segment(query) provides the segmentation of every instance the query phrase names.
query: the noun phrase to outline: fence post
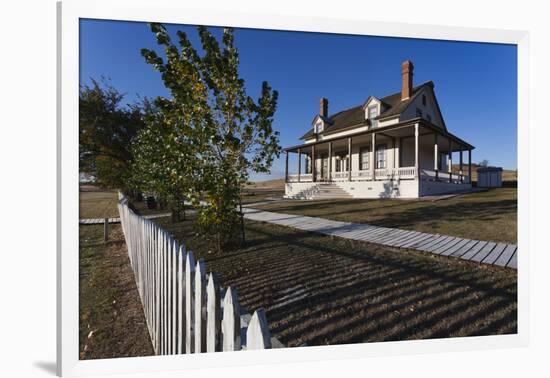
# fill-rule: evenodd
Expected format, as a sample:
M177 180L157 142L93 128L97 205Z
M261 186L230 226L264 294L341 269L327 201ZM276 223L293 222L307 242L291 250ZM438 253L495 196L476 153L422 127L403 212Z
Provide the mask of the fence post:
M216 352L221 351L220 335L221 321L221 302L219 281L215 273L210 272L207 288L207 327L206 334L207 338L206 347L206 352Z
M271 349L271 335L269 330L267 321L264 310L260 308L254 312L248 327L246 335L246 350L265 349Z
M195 274L195 297L194 295L195 304L194 309L195 313L194 315L195 321L194 332L195 345L194 352L197 353L201 353L206 352L206 325L205 308L206 286L205 266L204 259L200 258L196 265Z
M104 241L108 241L108 230L109 218L104 218Z
M194 274L195 264L194 257L192 251L189 251L187 255L186 264L186 278L185 282L186 290L186 305L185 309L186 315L186 353L188 354L193 353L194 342L193 337L193 327L194 323L193 318L193 294Z
M228 286L224 299L224 304L222 324L222 337L223 351L236 351L241 350L240 319L240 308L236 290Z

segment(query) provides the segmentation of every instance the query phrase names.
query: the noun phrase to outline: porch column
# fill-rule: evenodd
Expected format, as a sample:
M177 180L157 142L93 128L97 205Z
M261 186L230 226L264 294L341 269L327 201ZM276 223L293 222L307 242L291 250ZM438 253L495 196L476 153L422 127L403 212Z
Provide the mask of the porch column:
M401 161L402 151L401 153L402 147L402 137L398 138L398 142L397 159L397 168L401 167Z
M460 149L460 155L459 166L460 182L463 183L463 147L461 144Z
M316 169L315 152L315 145L312 145L312 151L311 155L312 163L311 161L312 167L312 182L316 182Z
M348 180L351 181L352 177L352 139L350 136L348 139Z
M468 152L468 170L469 182L471 185L472 181L472 171L471 166L472 160L471 153L471 149L469 149Z
M372 157L370 166L371 176L371 180L375 181L375 163L376 165L375 158L376 138L376 133L372 133L371 142L371 157Z
M285 182L288 182L288 170L289 152L287 151L285 151Z
M438 168L439 166L439 160L438 141L438 136L437 132L435 133L434 134L434 166L435 176L436 182L439 178Z
M329 161L328 162L328 168L329 172L328 179L330 181L332 181L332 142L333 141L329 142L328 157Z
M418 123L415 124L415 129L414 133L415 137L415 179L418 180L419 176L419 136Z
M300 182L301 170L301 150L302 149L298 148L298 182Z
M448 167L449 179L449 183L453 182L452 181L452 142L450 138L448 140Z

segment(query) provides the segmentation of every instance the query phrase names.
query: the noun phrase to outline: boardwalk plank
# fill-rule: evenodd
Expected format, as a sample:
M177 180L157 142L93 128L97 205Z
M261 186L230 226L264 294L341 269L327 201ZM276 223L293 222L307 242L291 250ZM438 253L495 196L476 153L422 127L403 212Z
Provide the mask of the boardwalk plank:
M427 243L433 241L438 238L438 236L429 234L425 234L425 236L421 237L417 240L406 243L400 246L402 248L408 248L417 249L415 248L421 246Z
M479 241L475 240L469 240L468 243L467 243L456 250L449 256L451 256L460 258L476 245Z
M517 264L518 264L517 260L518 250L517 247L513 254L510 260L507 264L506 267L513 268L513 269L517 269Z
M428 251L435 254L440 254L448 248L450 248L461 240L461 238L453 237L451 237L451 238L444 242L440 243L440 244L429 249Z
M505 249L507 245L506 243L498 243L492 251L485 258L482 262L486 263L487 264L492 264L499 258L501 254Z
M406 234L399 237L386 245L398 247L401 244L405 244L405 243L417 238L422 235L418 232L409 232Z
M470 260L473 261L480 262L484 260L487 255L493 250L496 245L497 244L493 242L489 242Z
M361 240L368 241L370 242L372 240L380 235L385 231L383 228L379 227L371 231L364 233L360 236L361 238Z
M444 243L446 243L454 237L451 236L443 235L435 241L434 242L422 247L418 248L418 249L429 252L440 246Z
M401 237L403 234L407 234L410 232L403 230L396 231L392 232L385 237L379 240L379 243L386 245L388 245L388 243L396 239Z
M445 256L451 256L455 251L459 249L466 244L472 240L468 239L460 239L456 244L452 246L440 253L440 255Z
M502 253L494 263L494 265L502 266L505 267L513 255L517 248L517 246L512 244L508 244Z
M434 236L428 234L422 233L418 233L416 236L408 240L403 241L396 244L395 246L401 248L406 248L410 245L414 245L423 241L429 238L430 238Z
M445 235L434 235L434 237L427 240L421 243L418 243L413 249L424 250L424 248L428 248L437 243L449 237Z

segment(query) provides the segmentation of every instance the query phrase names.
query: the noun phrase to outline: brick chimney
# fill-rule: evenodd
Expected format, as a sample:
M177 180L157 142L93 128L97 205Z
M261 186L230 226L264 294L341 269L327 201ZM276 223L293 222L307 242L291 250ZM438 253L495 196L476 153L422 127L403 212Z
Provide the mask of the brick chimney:
M319 114L323 117L328 117L328 99L324 98L321 98L320 101L320 112Z
M409 98L412 94L413 84L413 70L414 68L413 63L409 60L407 60L402 63L402 83L401 100L405 100Z

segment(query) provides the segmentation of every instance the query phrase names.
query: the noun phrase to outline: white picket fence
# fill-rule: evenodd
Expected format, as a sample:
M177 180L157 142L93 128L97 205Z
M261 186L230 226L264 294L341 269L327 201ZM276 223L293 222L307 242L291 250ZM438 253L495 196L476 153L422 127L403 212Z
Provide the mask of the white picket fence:
M206 275L203 258L195 262L192 251L187 251L184 245L180 245L162 228L150 220L136 214L129 208L127 199L119 193L118 209L131 263L142 304L151 340L156 354L163 355L255 349L267 349L273 346L264 310L258 308L251 317L242 314L236 290L230 287L223 291L214 272Z

